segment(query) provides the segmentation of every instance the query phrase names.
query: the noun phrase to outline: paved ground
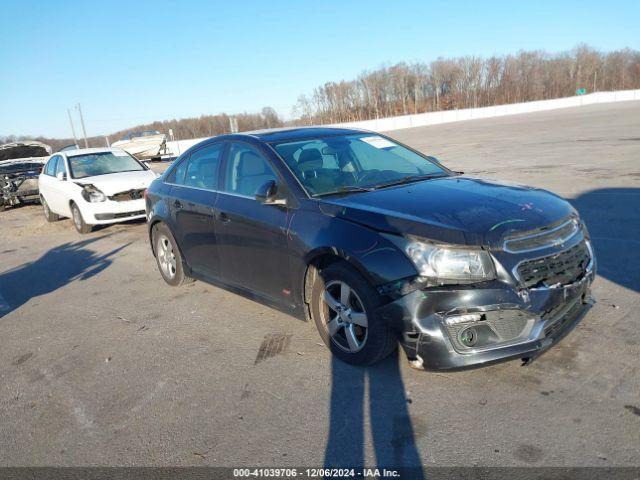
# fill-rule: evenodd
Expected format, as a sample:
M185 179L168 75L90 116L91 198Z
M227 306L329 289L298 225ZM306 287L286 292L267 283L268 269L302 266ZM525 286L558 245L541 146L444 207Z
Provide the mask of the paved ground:
M46 225L38 207L21 208L0 214L0 327L0 465L311 465L356 463L363 455L368 464L408 464L420 462L430 465L640 465L640 382L639 367L640 255L640 103L597 106L399 131L394 136L442 159L450 168L548 188L573 200L591 228L600 262L600 274L593 288L598 302L571 335L527 368L514 362L462 373L435 374L411 370L403 358L393 358L376 367L359 370L331 360L313 326L201 282L182 288L171 288L162 283L149 250L144 223L121 225L79 237L68 220Z

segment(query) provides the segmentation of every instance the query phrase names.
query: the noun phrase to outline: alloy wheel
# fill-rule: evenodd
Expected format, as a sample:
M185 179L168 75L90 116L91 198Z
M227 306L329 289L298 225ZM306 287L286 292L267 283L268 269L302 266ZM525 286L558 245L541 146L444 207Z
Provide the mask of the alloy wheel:
M82 219L81 214L77 206L73 205L73 220L75 225L78 230L82 230Z
M157 257L159 265L162 271L167 278L172 279L176 276L176 259L172 244L166 235L160 235L157 242Z
M366 343L368 332L368 322L363 303L355 291L345 281L334 280L326 284L321 300L322 304L321 312L323 323L334 344L346 352L355 353L361 350Z

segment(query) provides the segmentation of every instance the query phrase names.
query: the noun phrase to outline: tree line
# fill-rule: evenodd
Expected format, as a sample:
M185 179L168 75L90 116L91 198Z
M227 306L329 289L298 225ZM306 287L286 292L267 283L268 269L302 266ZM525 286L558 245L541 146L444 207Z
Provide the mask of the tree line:
M484 57L470 56L448 59L439 58L431 62L400 63L364 72L353 80L327 83L314 89L313 94L300 96L294 111L298 123L307 124L347 122L435 111L489 106L572 96L580 89L584 89L587 93L640 88L640 51L626 49L603 53L581 44L571 51L557 54L549 54L543 51L522 51L514 55Z
M116 141L133 131L154 130L167 134L171 128L176 139L207 137L231 132L235 122L239 131L295 125L309 125L355 121L435 111L489 106L572 96L581 88L587 92L640 89L640 51L630 49L602 52L581 44L571 51L553 54L542 51L522 51L516 54L487 57L469 56L447 59L442 58L429 62L400 63L361 73L356 79L326 83L314 89L311 94L300 96L292 112L292 118L286 122L270 107L264 107L260 113L221 114L154 122L135 126L109 135L110 142ZM73 143L73 138L59 139L8 136L0 138L0 143L30 139L39 140L52 146L55 150ZM106 142L104 135L88 138L89 146L105 146Z
M123 130L108 135L109 142L112 143L121 139L130 132L140 132L148 130L155 130L167 134L172 131L176 140L215 136L231 132L232 118L236 124L238 131L245 131L279 127L285 124L272 107L264 107L260 113L244 113L233 115L223 113L215 115L205 115L195 118L175 119L164 121L156 121L151 123L139 125ZM0 144L26 140L36 140L52 146L54 152L63 147L74 143L73 138L58 139L54 138L10 135L11 136L0 137ZM89 147L105 147L107 141L105 136L93 136L87 138ZM78 138L79 147L84 147L84 139Z

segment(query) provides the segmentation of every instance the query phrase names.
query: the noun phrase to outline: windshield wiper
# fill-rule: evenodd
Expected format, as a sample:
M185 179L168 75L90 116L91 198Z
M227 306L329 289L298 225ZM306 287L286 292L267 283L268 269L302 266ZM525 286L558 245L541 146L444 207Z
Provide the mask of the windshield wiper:
M314 195L314 197L322 197L327 196L347 193L364 192L368 192L374 189L371 187L363 187L352 185L350 186L345 186L341 187L334 191L327 192Z
M442 177L447 175L439 174L431 174L429 175L412 175L403 177L392 181L378 184L370 188L373 189L377 189L384 188L392 186L400 185L436 178Z

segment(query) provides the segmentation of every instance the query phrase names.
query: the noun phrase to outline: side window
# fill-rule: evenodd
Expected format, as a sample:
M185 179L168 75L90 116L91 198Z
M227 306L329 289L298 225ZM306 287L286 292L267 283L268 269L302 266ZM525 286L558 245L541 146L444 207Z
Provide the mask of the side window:
M224 145L223 143L220 143L202 148L193 153L186 164L186 173L183 184L186 186L214 190L217 188L217 182L221 155Z
M55 172L59 156L54 156L52 157L51 157L46 166L44 170L44 174L51 176L55 176Z
M268 161L261 152L251 145L239 142L235 142L230 145L225 174L224 185L223 191L227 192L252 197L254 196L259 187L269 180L277 180L277 176Z
M58 157L58 159L56 167L54 174L54 176L57 176L59 172L60 173L65 173L66 175L66 169L64 160L62 157Z
M180 162L170 173L167 178L166 181L173 184L181 185L183 184L186 170L189 160L189 158L183 158Z

